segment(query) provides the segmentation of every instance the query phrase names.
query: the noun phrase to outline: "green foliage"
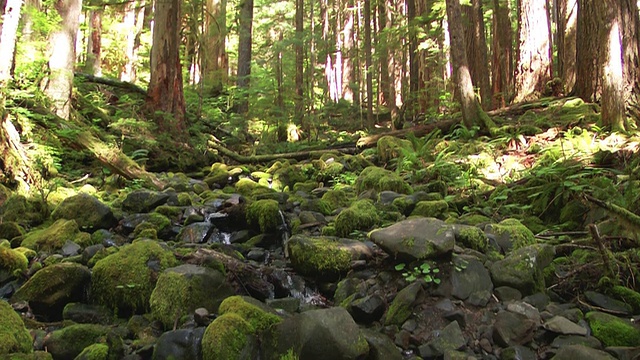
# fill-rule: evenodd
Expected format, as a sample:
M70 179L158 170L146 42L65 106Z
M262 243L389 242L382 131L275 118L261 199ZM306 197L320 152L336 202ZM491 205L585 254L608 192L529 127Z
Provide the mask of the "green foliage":
M437 277L440 271L437 267L428 262L424 262L418 266L414 266L413 268L407 267L406 263L400 263L395 266L395 270L402 272L402 276L409 282L413 282L419 279L423 280L428 284L432 283L437 284L441 284L441 279Z

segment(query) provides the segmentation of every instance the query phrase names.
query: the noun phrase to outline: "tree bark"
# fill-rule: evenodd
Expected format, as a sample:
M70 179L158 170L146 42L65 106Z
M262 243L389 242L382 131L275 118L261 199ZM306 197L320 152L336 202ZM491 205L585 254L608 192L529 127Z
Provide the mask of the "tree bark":
M602 10L598 12L602 18L602 30L599 41L603 44L601 58L603 59L602 82L601 118L604 125L610 126L612 130L619 131L624 131L625 127L625 104L623 87L624 87L622 55L622 40L621 27L622 23L618 4L618 0L603 0L600 4Z
M249 107L248 98L248 94L250 83L252 51L252 33L253 11L253 0L242 0L240 4L239 21L238 65L237 74L237 86L240 93L237 95L239 96L237 110L239 114L247 114Z
M600 39L600 21L601 14L598 13L598 7L595 1L588 0L578 0L577 28L576 49L576 81L571 95L580 97L586 102L594 102L598 100L601 92L601 87L600 80L602 79L600 54L602 54Z
M627 112L638 123L640 123L640 20L637 2L633 0L622 0L620 3L621 7L620 9L622 22L621 26L623 47L624 51L623 55L624 75L624 94Z
M576 52L577 18L577 0L557 0L557 5L555 9L557 12L557 28L558 70L558 75L562 81L564 92L569 92L574 86L576 79Z
M493 0L493 41L492 72L492 91L495 103L497 107L503 107L510 103L514 93L514 80L513 76L514 72L513 49L513 32L511 26L509 0Z
M487 56L487 50L482 5L480 0L473 0L469 6L462 6L463 11L463 15L466 15L466 27L465 36L466 52L471 76L473 83L477 85L480 91L481 102L483 109L491 109L492 99Z
M87 49L87 53L84 70L86 73L98 76L102 76L101 59L101 46L102 24L102 15L103 11L101 7L100 9L94 9L90 11L89 20L90 34L88 38Z
M184 121L185 111L185 103L183 91L182 70L180 59L180 40L181 6L180 0L157 1L154 18L153 43L151 51L151 70L147 104L155 111L163 112L166 114L157 114L155 121L160 131L166 133L171 133L179 137L184 136L186 126Z
M296 0L295 25L295 29L296 41L294 46L295 50L295 96L294 100L295 104L295 111L294 118L296 119L296 123L302 126L304 117L304 50L303 46L304 38L304 0Z
M216 96L222 92L223 88L227 81L228 67L228 62L226 52L226 42L225 42L227 30L226 19L226 12L227 0L207 0L206 4L205 23L205 45L202 50L201 65L205 91L208 95Z
M366 104L367 108L366 128L372 129L374 125L373 110L373 71L372 56L371 33L371 9L370 0L364 0L364 41L365 63L366 90L367 102Z
M71 107L71 99L73 84L73 78L76 53L75 49L76 43L76 38L79 26L79 18L82 6L80 0L57 0L54 6L60 17L59 28L51 33L49 41L51 54L49 60L49 68L50 72L48 80L44 87L44 92L52 101L51 106L54 113L59 116L65 119L69 119Z
M123 21L123 25L127 30L127 37L125 49L126 62L120 74L120 80L130 82L135 82L137 78L138 49L140 45L140 36L144 26L145 10L145 0L141 0L127 3Z
M388 0L378 0L378 2L379 45L375 48L379 53L379 63L380 67L379 71L380 75L380 82L379 101L380 105L386 106L390 111L393 119L397 114L397 110L395 100L395 94L393 94L390 74L393 70L392 66L390 66L390 60L389 51L390 53L389 35L386 29L390 30L392 26L390 10L388 7Z
M515 79L515 102L519 102L533 100L539 97L544 91L546 84L551 78L551 66L549 34L549 23L548 14L546 8L546 1L542 0L520 0L520 7L519 30L519 53Z

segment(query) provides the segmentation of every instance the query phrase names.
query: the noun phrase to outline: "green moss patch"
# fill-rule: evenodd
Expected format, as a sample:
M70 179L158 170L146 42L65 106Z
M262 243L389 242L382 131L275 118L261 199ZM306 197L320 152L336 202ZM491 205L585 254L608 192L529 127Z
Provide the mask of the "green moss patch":
M355 230L368 230L379 222L379 216L376 208L372 201L368 200L359 200L354 203L348 208L339 213L335 221L335 227L338 236L347 237Z
M266 200L259 200L252 203L248 206L246 215L247 223L255 228L260 230L263 233L269 233L277 231L278 226L282 224L282 220L278 203L276 200L264 199Z
M389 191L394 191L398 193L408 194L412 193L412 188L398 175L390 171L375 166L371 166L364 169L356 179L355 186L357 193L360 193L367 190L374 190L379 192L388 190Z
M31 353L33 350L32 339L21 318L6 301L0 299L0 354L19 353Z
M282 318L266 310L266 305L264 305L257 300L249 297L235 296L231 296L226 299L220 304L219 313L222 315L229 313L233 313L239 315L250 324L257 332L261 332L280 322Z
M243 349L248 342L247 337L254 333L254 329L251 324L243 319L240 315L233 313L227 313L215 319L206 329L202 341L202 350L203 360L239 359Z
M294 268L303 274L333 276L337 274L344 273L350 269L352 258L351 252L346 248L342 247L340 242L337 239L329 237L322 237L312 238L296 235L290 239L288 244L291 261Z
M601 341L605 347L616 346L626 346L631 347L640 346L640 329L639 329L629 322L615 316L600 312L593 311L586 314L585 318L588 322L591 328L594 337Z
M73 220L59 219L50 226L44 229L32 231L25 236L20 245L38 251L54 252L62 248L66 241L70 240L75 242L81 246L85 246L90 245L90 234L80 232L77 223Z

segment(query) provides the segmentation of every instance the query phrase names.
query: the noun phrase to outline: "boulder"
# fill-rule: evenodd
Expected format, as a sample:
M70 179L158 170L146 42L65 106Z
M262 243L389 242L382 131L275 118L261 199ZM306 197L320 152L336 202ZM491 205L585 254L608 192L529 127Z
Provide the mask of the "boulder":
M589 324L593 336L602 342L605 347L616 346L621 346L636 347L640 346L640 328L629 321L606 313L595 311L591 311L584 316Z
M281 318L270 307L256 299L246 296L232 296L227 298L220 304L219 311L219 315L230 314L236 314L249 323L256 333L260 333L281 322Z
M404 179L394 172L375 166L370 166L364 169L363 169L356 180L354 185L357 193L361 193L367 190L373 190L378 192L385 191L392 191L404 194L409 194L413 192L412 188L406 182Z
M615 360L616 358L603 351L594 349L583 345L572 345L563 347L550 359L555 360L573 360L577 359L586 360Z
M233 288L226 282L225 275L213 269L190 264L186 264L164 270L158 279L149 301L152 315L163 323L166 328L172 328L177 320L186 315L193 313L196 308L205 307L210 313L216 313L221 302L229 296L233 295Z
M75 220L59 219L47 228L32 231L25 235L21 243L21 246L38 251L54 252L60 250L69 239L82 247L92 245L91 237L88 233L80 231L78 225Z
M509 218L504 220L497 224L488 224L485 228L486 233L493 237L503 252L507 253L520 248L531 245L536 244L536 241L533 232L516 219Z
M26 273L28 266L28 258L22 253L14 249L11 249L9 243L5 241L6 246L1 244L0 245L0 285L6 280L21 273Z
M420 282L414 282L404 288L398 292L389 307L385 319L385 325L402 325L411 315L413 310L413 306L417 298L422 292L422 286Z
M132 213L145 213L151 211L157 207L166 203L171 195L166 193L153 191L145 189L142 189L131 192L122 203L122 209Z
M343 237L347 237L351 235L351 233L357 230L363 231L367 231L377 224L380 220L378 213L378 211L372 201L367 199L363 199L355 202L346 209L342 210L335 219L335 226L337 235Z
M525 344L529 342L533 339L534 333L538 325L532 320L523 315L506 311L502 311L497 314L493 329L493 339L495 343L501 346L506 347Z
M385 228L372 231L369 235L370 239L379 246L386 252L397 259L408 262L416 260L429 259L435 259L450 255L453 250L455 239L453 227L438 219L432 218L412 218L397 223Z
M55 208L51 215L54 220L62 219L75 220L80 229L86 230L91 232L98 229L108 229L116 225L117 221L110 207L103 203L95 197L85 193L81 193L67 198Z
M284 218L280 210L278 201L274 200L266 199L264 200L257 200L249 205L246 212L247 223L254 229L263 233L271 233L276 232L279 228L283 226Z
M453 262L455 271L451 272L452 295L461 300L465 300L475 293L480 292L492 292L493 286L489 272L480 261L474 258L468 258L460 256L455 256Z
M79 264L70 263L60 263L45 267L38 271L23 285L18 290L12 297L12 302L25 301L29 303L31 309L35 315L48 321L57 321L62 319L62 313L65 306L71 302L78 302L83 301L86 293L90 285L91 277L91 272L87 267Z
M515 250L510 253L502 260L497 261L492 264L489 269L495 286L508 286L519 290L524 294L532 294L545 289L543 270L553 259L555 252L554 248L549 245L538 244L525 247Z
M433 339L426 344L419 347L420 356L424 358L433 358L443 356L448 351L462 349L467 343L467 342L457 321L453 321L441 330L436 333Z
M0 299L0 355L5 355L13 353L31 353L33 350L32 339L30 333L25 327L21 318L6 301Z
M204 326L192 329L180 329L163 333L158 340L154 348L152 360L183 360L202 359L201 344L205 329Z
M104 340L105 337L116 337L107 326L92 324L73 324L51 332L45 337L43 345L52 356L54 360L59 360L73 359L77 356L87 347Z
M206 243L214 229L213 225L209 222L195 222L183 227L175 240L186 243L193 244Z
M243 350L249 343L249 337L253 335L255 330L252 326L239 315L234 313L230 313L217 317L212 323L207 326L202 339L202 360L209 360L232 359L242 359L241 354Z

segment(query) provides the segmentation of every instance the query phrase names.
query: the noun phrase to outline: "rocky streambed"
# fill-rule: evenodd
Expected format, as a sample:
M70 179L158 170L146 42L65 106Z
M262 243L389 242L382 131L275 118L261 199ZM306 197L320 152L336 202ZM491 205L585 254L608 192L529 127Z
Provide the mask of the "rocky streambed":
M3 189L0 233L0 308L0 356L11 359L449 359L638 359L640 355L640 295L627 287L613 286L609 292L577 291L578 297L568 298L559 289L573 257L598 256L564 249L534 236L533 232L516 218L495 220L484 216L456 213L438 190L429 186L410 186L396 174L372 165L359 155L297 164L277 162L264 172L217 164L198 174L163 174L166 189L122 191L105 184L99 191L93 186L59 188L46 205ZM326 188L323 184L347 168L360 174L352 186Z

